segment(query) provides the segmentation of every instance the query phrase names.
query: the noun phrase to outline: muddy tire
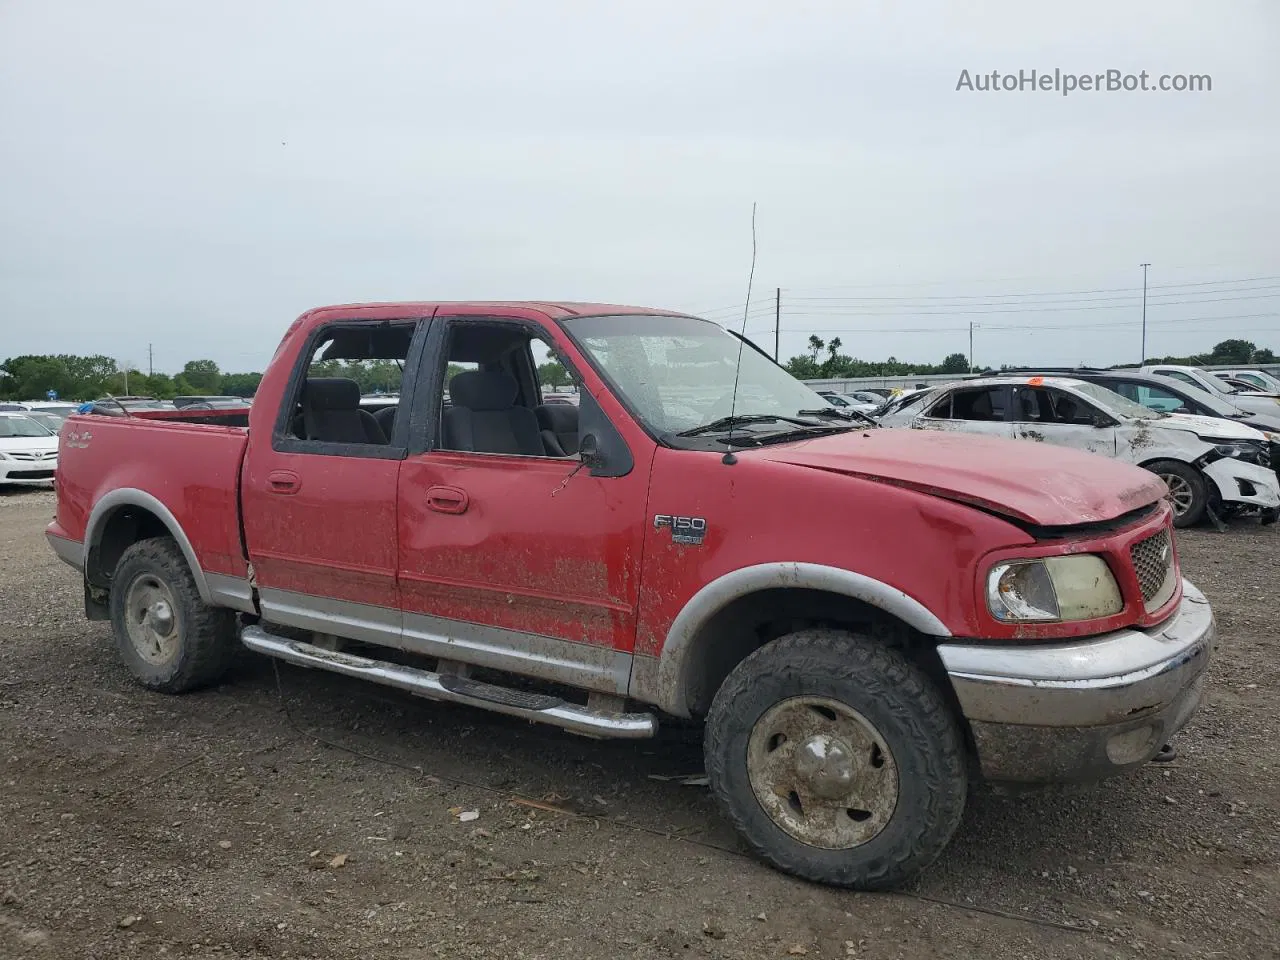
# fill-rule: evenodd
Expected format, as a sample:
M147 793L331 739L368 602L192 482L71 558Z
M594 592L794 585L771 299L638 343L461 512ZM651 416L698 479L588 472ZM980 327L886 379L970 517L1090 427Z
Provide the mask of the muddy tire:
M117 649L130 674L143 686L159 692L178 694L209 685L222 678L237 650L235 618L231 611L206 604L201 598L182 551L171 538L155 538L137 542L124 551L113 574L110 598L110 612Z
M968 777L963 738L950 709L931 680L901 654L866 637L838 630L810 629L784 636L751 654L735 668L715 695L707 721L703 750L711 787L721 808L755 854L778 869L810 881L865 890L894 888L913 878L942 852L959 824L967 795Z
M1147 464L1145 468L1163 478L1170 491L1170 499L1174 509L1174 527L1184 528L1196 525L1204 519L1209 502L1209 485L1203 473L1190 465L1176 461L1164 460Z

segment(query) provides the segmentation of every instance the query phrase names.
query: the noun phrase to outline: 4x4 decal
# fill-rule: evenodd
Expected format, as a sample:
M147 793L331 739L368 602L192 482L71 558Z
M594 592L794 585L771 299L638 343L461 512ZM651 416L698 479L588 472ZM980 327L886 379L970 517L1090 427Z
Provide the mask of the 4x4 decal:
M656 530L665 527L671 528L672 543L695 545L701 545L705 536L707 525L705 519L700 517L689 517L659 514L654 516L654 526Z

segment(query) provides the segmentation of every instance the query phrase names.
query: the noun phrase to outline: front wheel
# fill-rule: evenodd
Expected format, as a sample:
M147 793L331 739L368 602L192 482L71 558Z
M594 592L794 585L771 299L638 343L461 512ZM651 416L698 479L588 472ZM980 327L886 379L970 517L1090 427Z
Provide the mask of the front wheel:
M913 878L942 852L960 822L968 787L963 740L954 718L931 679L900 654L868 638L836 630L813 629L787 635L754 652L734 669L714 698L707 721L704 749L709 782L722 809L755 854L785 872L816 882L866 890L893 888Z
M1204 518L1209 502L1209 489L1205 477L1200 471L1186 463L1168 460L1148 464L1146 468L1161 478L1169 489L1169 498L1173 507L1175 528L1184 528L1194 526Z

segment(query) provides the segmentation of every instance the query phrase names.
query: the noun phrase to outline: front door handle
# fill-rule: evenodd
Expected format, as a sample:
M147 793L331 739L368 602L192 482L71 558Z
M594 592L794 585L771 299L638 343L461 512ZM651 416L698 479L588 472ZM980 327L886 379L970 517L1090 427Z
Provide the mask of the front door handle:
M456 487L442 486L434 486L427 489L426 502L427 507L434 511L449 514L463 514L469 507L469 498L466 492Z
M269 473L267 478L269 491L278 494L294 494L300 489L301 481L297 474L284 470L277 470Z

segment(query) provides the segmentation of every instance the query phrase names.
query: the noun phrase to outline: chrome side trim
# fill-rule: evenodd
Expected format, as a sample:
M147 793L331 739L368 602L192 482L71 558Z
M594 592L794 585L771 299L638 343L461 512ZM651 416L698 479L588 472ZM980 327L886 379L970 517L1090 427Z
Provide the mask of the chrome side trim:
M613 648L413 613L405 613L403 649L414 652L561 683L585 689L621 695L626 695L633 656Z
M266 587L259 587L259 600L263 618L271 622L302 629L331 634L362 642L398 648L402 647L402 616L399 610L332 598L320 597Z
M626 695L631 669L632 655L612 648L552 638L535 634L415 613L404 613L383 607L268 588L258 589L263 617L271 622L336 635L368 643L560 683L589 690Z
M273 635L259 627L249 625L241 634L242 642L251 650L304 667L320 669L366 680L406 691L433 700L455 702L533 721L551 724L576 733L597 737L638 739L652 737L657 729L656 717L646 713L606 713L551 698L547 706L535 709L502 702L503 689L484 685L478 687L494 692L500 698L476 697L445 686L445 679L439 674L416 668L325 650L319 647Z
M1213 611L1201 592L1184 579L1183 598L1174 615L1156 628L1127 629L1067 643L1022 645L940 644L936 649L969 721L1045 727L1102 725L1136 718L1168 705L1207 668L1216 632Z
M660 657L656 706L673 715L687 718L690 709L686 701L686 667L694 640L702 626L710 617L734 600L758 591L780 588L805 588L843 595L862 601L885 611L923 634L936 637L948 637L952 634L938 618L918 601L904 592L872 578L836 567L802 562L778 562L739 568L705 585L691 598L676 618L667 634ZM638 689L632 696L640 697Z
M106 493L94 506L86 526L84 555L87 561L92 551L99 544L105 523L109 516L121 507L134 506L142 508L156 515L166 527L181 549L194 578L201 599L208 603L213 602L206 577L192 546L177 520L169 509L153 495L135 488L119 488Z
M49 533L45 533L47 540L55 555L62 561L78 571L83 570L85 550L83 544L72 540Z
M251 586L247 579L218 573L207 573L206 578L213 603L219 605L247 613L257 613L254 603Z

